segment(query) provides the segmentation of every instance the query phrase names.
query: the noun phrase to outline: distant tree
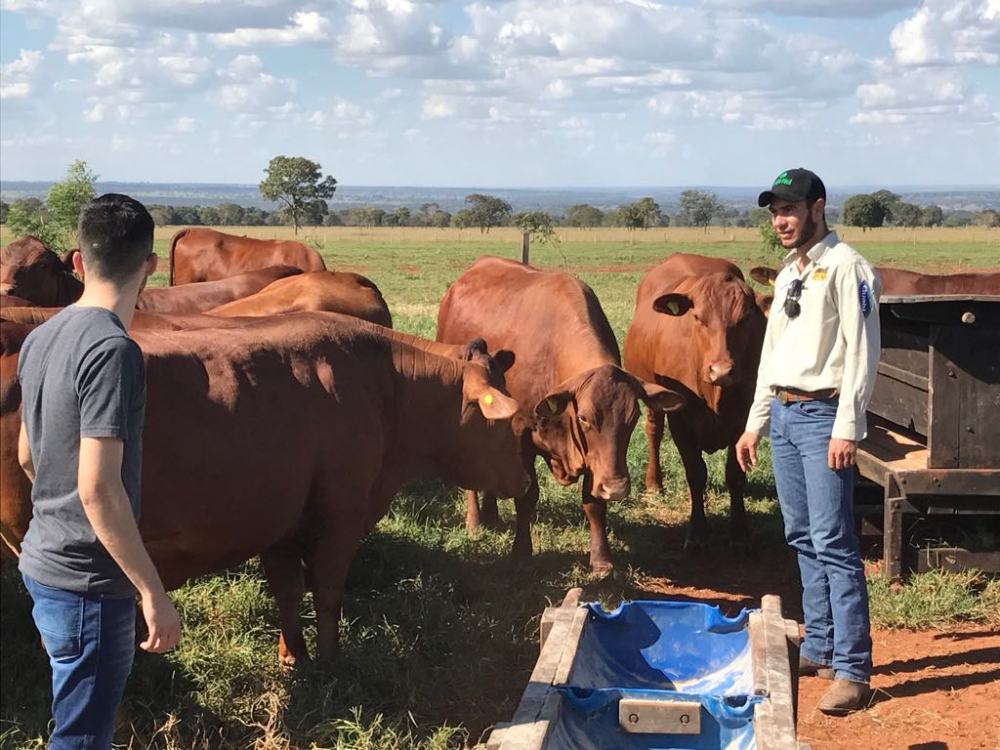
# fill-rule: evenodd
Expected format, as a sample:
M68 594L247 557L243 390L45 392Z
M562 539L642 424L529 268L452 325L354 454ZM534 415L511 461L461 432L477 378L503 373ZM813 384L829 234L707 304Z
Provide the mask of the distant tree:
M326 201L322 199L316 199L305 204L301 217L301 225L310 226L319 226L323 223L323 219L328 212L328 205Z
M597 208L588 204L576 204L567 208L565 215L565 223L571 227L591 228L599 226L604 222L604 212Z
M883 226L886 213L884 203L873 195L863 194L850 196L845 202L843 208L843 221L845 225L862 227L864 229Z
M751 210L748 215L748 221L751 226L759 226L764 222L771 223L771 218L770 211L766 208L762 208L758 207Z
M268 212L263 223L268 226L282 226L288 224L288 219L286 218L284 209Z
M36 198L14 200L9 209L6 224L12 235L17 237L30 235L36 237L52 249L63 250L64 234L61 229L52 222L42 201Z
M920 220L921 226L928 227L940 226L944 219L944 213L942 207L935 205L930 205L921 209Z
M991 228L1000 227L1000 212L993 209L987 209L978 213L976 217L976 224L982 226Z
M222 203L217 207L218 217L218 223L229 226L243 225L246 211L243 207L233 203Z
M645 229L659 225L662 217L662 213L660 207L652 197L645 197L637 201L635 205L638 213L641 218L641 228Z
M645 216L643 210L638 203L628 203L620 205L616 210L613 219L615 225L623 227L631 231L644 227Z
M473 210L468 208L458 210L452 217L451 220L452 225L461 229L472 227L477 225L477 217Z
M477 193L466 196L465 203L469 206L468 210L472 212L474 226L478 226L482 233L487 233L492 227L504 224L511 214L512 208L509 203L498 197Z
M452 222L452 216L449 212L439 209L432 214L430 221L431 226L439 228L445 228L450 226Z
M54 183L46 195L45 204L48 221L53 225L54 235L50 246L60 250L74 245L80 210L96 196L95 186L97 175L90 171L85 161L76 160L69 165L64 180Z
M282 202L285 207L283 214L293 226L295 235L305 219L316 219L326 213L325 199L331 198L336 190L337 180L331 176L323 177L320 164L303 157L276 156L270 162L265 171L266 177L260 184L259 189L263 199ZM317 201L323 202L323 210L319 211Z
M387 214L384 210L375 206L367 206L351 209L351 219L350 223L357 226L370 227L383 226Z
M687 225L707 228L711 222L712 218L722 212L722 205L715 194L710 192L694 190L686 190L681 194L679 203L683 222Z
M207 226L217 226L221 224L220 213L216 207L208 206L198 207L197 210L200 224Z
M919 206L903 201L898 201L892 205L890 213L892 224L896 226L909 227L916 227L921 225L921 210Z
M407 226L410 224L411 216L411 212L409 208L405 206L400 206L395 209L392 214L398 226Z
M545 211L529 211L519 213L514 215L512 221L521 231L528 234L532 240L550 244L558 242L558 238L555 232L553 224L553 217Z
M149 212L153 219L156 226L167 226L175 223L173 220L174 212L173 208L169 206L152 205L148 207Z
M5 224L6 222L8 213L10 208L9 204L3 201L0 201L0 225Z
M249 207L244 209L242 221L243 224L249 226L261 226L266 224L268 216L268 212L262 209L255 207Z
M948 227L965 227L973 225L976 219L976 215L972 212L964 210L949 211L944 217L941 226Z
M342 219L337 212L328 212L323 219L323 226L329 227L332 226L343 226L344 224Z

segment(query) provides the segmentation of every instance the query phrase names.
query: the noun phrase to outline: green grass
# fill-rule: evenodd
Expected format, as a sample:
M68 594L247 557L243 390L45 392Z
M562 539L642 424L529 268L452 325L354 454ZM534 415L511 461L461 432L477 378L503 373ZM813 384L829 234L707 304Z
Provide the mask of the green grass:
M574 585L584 586L585 597L615 604L622 599L655 596L666 582L733 611L772 591L784 594L787 611L796 611L797 568L783 540L766 445L763 466L749 477L747 505L756 556L748 560L728 543L723 454L709 456L708 522L714 545L698 557L682 553L688 508L687 489L676 451L668 439L663 446L665 489L660 497L641 494L646 446L642 429L635 430L627 459L635 489L631 500L610 506L611 544L620 569L610 580L592 580L587 571L588 532L580 509L578 488L559 488L544 469L532 561L518 564L507 558L512 539L510 502L500 505L508 525L500 532L484 530L471 539L465 532L462 493L434 481L407 487L361 548L348 577L340 652L331 663L307 665L290 674L276 666L277 613L254 561L233 572L194 580L174 594L185 625L181 646L166 657L139 653L126 696L118 741L135 748L323 748L440 750L476 744L493 723L510 718L537 656L539 614ZM518 246L466 233L461 241L414 240L375 233L365 240L332 240L322 250L331 267L359 270L380 285L400 329L432 338L438 302L450 282L481 253L517 256ZM668 243L574 242L532 251L535 264L574 271L595 289L620 340L631 316L636 286L644 270L672 251L688 250L733 258L744 268L776 261L761 254L755 242ZM48 719L49 672L30 619L30 602L14 571L0 577L3 611L0 748L40 747ZM885 627L938 627L957 620L1000 622L1000 586L975 576L927 574L896 590L877 578L870 581L874 622ZM919 249L921 263L986 265L979 250L938 243ZM914 254L907 244L862 248L879 262ZM302 605L310 644L316 635L309 597Z

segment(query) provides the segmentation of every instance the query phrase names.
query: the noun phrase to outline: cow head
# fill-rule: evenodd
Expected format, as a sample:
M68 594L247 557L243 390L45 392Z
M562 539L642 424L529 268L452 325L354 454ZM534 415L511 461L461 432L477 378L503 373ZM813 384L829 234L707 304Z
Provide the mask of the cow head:
M14 296L44 307L61 307L75 302L82 295L83 285L72 273L71 257L75 250L68 253L65 258L60 258L43 243L34 237L24 237L13 242L0 252L0 294Z
M503 349L492 356L487 353L485 343L478 339L465 347L462 366L462 405L460 434L453 448L457 455L453 456L451 478L465 488L491 492L503 497L518 497L523 495L530 483L521 455L521 430L517 429L513 419L518 411L518 404L506 391L504 374L514 363L514 354Z
M586 371L563 382L537 404L534 411L536 419L532 436L536 446L545 456L557 481L564 485L572 484L587 470L592 476L592 495L606 501L622 499L628 495L630 487L626 456L629 441L640 414L637 401L642 400L651 408L668 411L681 407L683 400L681 396L660 386L642 381L619 367L608 364Z
M741 276L731 273L715 273L699 276L689 276L676 286L675 291L658 296L653 302L654 311L676 317L689 316L693 348L702 355L699 370L702 380L709 384L724 386L732 383L743 367L751 367L756 370L762 340L764 318L752 292Z

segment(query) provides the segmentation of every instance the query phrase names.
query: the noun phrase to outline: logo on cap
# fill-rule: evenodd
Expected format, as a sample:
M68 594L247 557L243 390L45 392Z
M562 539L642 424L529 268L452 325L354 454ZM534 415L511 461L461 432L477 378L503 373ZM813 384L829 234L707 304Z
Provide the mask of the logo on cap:
M789 176L787 171L780 174L774 181L772 188L780 185L791 186L792 184L792 178Z

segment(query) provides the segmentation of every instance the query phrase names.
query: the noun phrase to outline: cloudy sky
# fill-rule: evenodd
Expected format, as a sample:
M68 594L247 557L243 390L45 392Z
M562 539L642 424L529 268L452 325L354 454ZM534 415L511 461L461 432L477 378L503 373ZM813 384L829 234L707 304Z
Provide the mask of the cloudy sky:
M59 178L72 158L84 158L104 179L257 183L268 160L278 154L308 156L348 184L526 186L759 185L787 166L810 165L832 185L1000 184L1000 0L452 0L0 0L0 177L7 180Z

